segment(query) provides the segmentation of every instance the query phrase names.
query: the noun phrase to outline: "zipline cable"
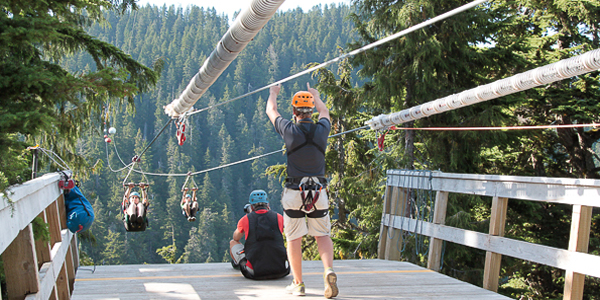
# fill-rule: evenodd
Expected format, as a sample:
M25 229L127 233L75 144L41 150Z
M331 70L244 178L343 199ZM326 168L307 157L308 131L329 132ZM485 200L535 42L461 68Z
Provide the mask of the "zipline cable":
M336 58L288 77L259 89L220 103L192 112L183 112L182 118L223 105L242 98L259 92L276 85L293 79L330 65L348 57L358 54L405 35L457 14L481 4L489 0L477 0L457 8L438 16L392 35L370 44L342 55ZM132 158L133 161L139 160L141 157L162 133L174 118L171 118L143 151L141 154L137 155ZM369 127L367 125L355 130L365 129ZM200 73L199 73L194 77L198 77Z
M128 164L125 164L122 158L121 158L116 145L116 141L112 140L113 146L115 150L115 152L118 158L123 165L125 166Z
M211 106L185 113L184 115L190 116L231 102L251 95L296 78L332 64L340 61L348 57L356 55L403 36L407 34L423 28L474 7L489 0L477 0L459 7L429 20L416 25L377 41L352 51L308 69L290 76L278 81L240 96L231 99Z
M174 119L169 119L160 131L153 139L144 149L139 155L135 155L133 159L132 157L132 160L137 160L141 159L141 157L149 148L164 131L167 127L173 120Z
M287 149L281 149L267 153L235 162L220 166L191 173L170 173L172 174L164 173L156 173L142 172L132 169L134 173L135 172L144 174L152 176L175 177L190 176L194 176L212 171L221 169L239 164L268 156L285 151ZM364 126L362 127L353 129L329 136L328 138L331 138L368 128L368 126Z
M133 172L134 172L151 176L176 177L193 176L221 169L254 160L268 156L285 151L284 149L274 151L256 156L220 166L191 173L154 173L139 171L132 168ZM592 127L596 127L600 124L569 124L565 125L555 125L533 126L521 126L499 127L464 127L464 128L476 130L534 130L539 129L562 128ZM370 127L366 125L361 127L349 130L329 136L328 138L338 137L342 135L369 128ZM434 130L443 130L443 128L435 127ZM406 129L408 128L395 128L399 130ZM456 128L449 127L448 129L452 130ZM422 130L427 130L426 128L422 128Z
M71 170L71 169L62 158L52 151L38 146L34 148L40 150L47 156L58 166L64 170ZM54 155L58 160L59 160L63 163L62 164L53 158Z
M129 167L134 163L125 164L118 154L118 152L116 146L115 147L115 152L116 152L119 159L124 166L124 167L121 168L116 170L113 169L110 163L108 147L108 143L105 142L105 146L106 152L107 163L111 172L115 173L120 172Z

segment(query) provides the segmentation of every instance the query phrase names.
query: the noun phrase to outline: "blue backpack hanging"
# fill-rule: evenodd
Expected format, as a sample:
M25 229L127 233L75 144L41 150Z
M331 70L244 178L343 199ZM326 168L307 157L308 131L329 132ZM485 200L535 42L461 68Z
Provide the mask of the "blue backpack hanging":
M64 194L67 216L67 227L71 232L76 233L84 231L90 228L95 218L92 206L76 185L71 190L65 190Z

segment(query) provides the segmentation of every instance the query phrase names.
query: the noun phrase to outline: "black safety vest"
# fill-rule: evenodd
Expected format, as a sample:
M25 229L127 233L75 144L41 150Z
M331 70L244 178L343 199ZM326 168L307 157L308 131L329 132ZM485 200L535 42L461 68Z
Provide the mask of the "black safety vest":
M278 221L278 214L272 211L269 211L263 214L253 212L247 215L249 224L248 235L244 247L246 258L252 265L254 272L253 276L244 272L246 269L241 269L244 276L253 279L271 279L280 278L289 274L289 269L286 265L287 257L282 234L280 231Z
M324 156L325 154L325 149L324 149L313 141L314 135L317 128L317 125L313 123L310 123L310 129L307 131L304 126L298 125L299 129L304 133L305 137L305 142L291 149L286 152L287 156L291 155L298 150L308 145L312 145L316 147Z

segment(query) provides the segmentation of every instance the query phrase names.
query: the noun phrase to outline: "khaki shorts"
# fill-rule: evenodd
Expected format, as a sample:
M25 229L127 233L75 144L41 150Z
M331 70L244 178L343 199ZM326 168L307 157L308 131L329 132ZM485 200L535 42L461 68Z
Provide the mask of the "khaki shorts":
M308 234L315 237L322 236L329 236L331 227L330 218L329 214L320 218L310 218L306 217L300 218L290 218L284 211L283 215L284 219L284 231L286 235L286 240L291 241L300 238L305 235ZM281 202L284 210L288 209L299 210L302 204L302 200L300 191L287 188L284 188ZM315 206L317 210L324 210L329 208L329 204L327 192L323 189Z

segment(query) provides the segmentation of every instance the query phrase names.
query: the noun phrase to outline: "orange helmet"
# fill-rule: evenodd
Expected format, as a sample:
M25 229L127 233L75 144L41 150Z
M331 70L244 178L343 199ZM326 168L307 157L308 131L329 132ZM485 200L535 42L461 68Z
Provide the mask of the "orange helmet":
M309 92L305 91L298 91L293 97L292 102L292 106L298 108L313 108L315 107L313 95Z

